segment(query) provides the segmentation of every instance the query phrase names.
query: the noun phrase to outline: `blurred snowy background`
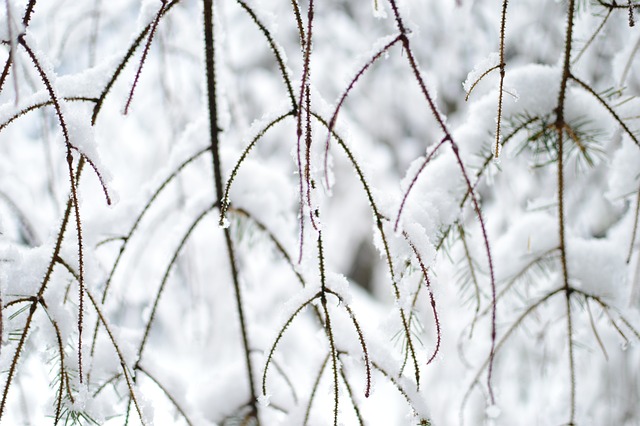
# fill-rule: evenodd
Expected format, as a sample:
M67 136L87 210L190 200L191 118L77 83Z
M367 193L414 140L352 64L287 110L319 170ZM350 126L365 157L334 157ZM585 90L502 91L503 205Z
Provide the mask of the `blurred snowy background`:
M4 0L0 6L1 66L7 61L0 94L0 279L3 308L0 423L10 425L79 424L255 425L254 407L262 425L333 424L335 395L329 340L312 307L323 308L319 298L301 311L280 335L290 316L325 284L343 299L327 296L339 364L339 425L410 425L426 419L434 425L561 425L640 425L640 315L640 260L637 233L640 179L639 114L640 70L637 2L522 0L508 5L504 49L505 66L500 158L493 159L500 74L497 68L481 79L465 102L465 89L499 61L502 2L482 0L407 0L398 2L411 50L466 169L462 171L440 124L427 103L400 41L390 48L361 75L341 106L329 151L327 171L324 162L327 128L312 117L309 159L312 200L324 244L320 254L306 204L300 262L300 203L296 116L291 111L300 94L305 60L295 10L307 32L309 1L214 1L214 32L221 166L225 183L248 145L255 141L229 189L228 231L232 237L253 372L248 374L230 263L217 207L210 144L201 1L120 0L48 1ZM383 46L398 35L393 4L380 0L331 0L315 2L309 80L311 110L327 123L352 80ZM570 4L574 5L570 79L564 109L564 227L569 293L565 290L559 237L556 117ZM82 381L79 368L79 255L75 208L65 214L70 196L68 149L51 96L54 91L69 131L75 173L82 153L100 173L113 203L108 207L98 173L87 163L76 187L82 232L83 298ZM466 171L482 210L495 273L497 339L490 394L487 375L492 343L492 282L483 233L464 178ZM367 364L346 305L355 313L373 367L371 396L365 398ZM400 316L400 310L408 315L420 387ZM266 396L259 399L267 356L280 336L266 378ZM290 92L268 38L284 61ZM396 232L393 228L403 197L411 186ZM139 70L139 78L127 114L123 113ZM99 306L110 333L99 322L94 303ZM150 31L155 28L142 68L141 62ZM438 149L414 182L422 163ZM429 287L438 308L434 318ZM376 217L362 179L375 202ZM33 7L27 27L22 17ZM441 340L435 360L426 364ZM429 289L421 265L428 269Z

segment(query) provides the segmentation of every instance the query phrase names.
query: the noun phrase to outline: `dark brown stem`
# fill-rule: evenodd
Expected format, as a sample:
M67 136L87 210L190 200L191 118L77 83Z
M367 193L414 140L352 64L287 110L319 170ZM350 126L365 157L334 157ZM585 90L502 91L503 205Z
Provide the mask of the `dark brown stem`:
M427 165L433 158L439 149L448 140L445 136L436 146L425 158L422 164L411 181L407 189L404 193L394 224L394 231L397 231L398 229L400 218L409 195L412 189L417 182L418 178Z
M122 60L117 67L114 73L109 81L102 91L97 101L92 113L91 124L95 125L99 113L104 104L104 100L109 93L129 61L133 56L135 52L149 32L151 28L152 24L148 24L137 36L127 51ZM180 0L173 0L164 7L162 15L163 16L174 6L180 2Z
M303 426L306 426L310 417L311 408L317 392L321 378L328 362L331 354L327 354L319 370L313 385L305 413L305 417L303 422Z
M320 299L324 315L325 329L329 342L330 355L332 363L334 403L334 409L333 411L334 417L333 426L338 426L339 395L338 380L338 371L340 367L338 365L337 352L332 328L330 315L328 310L326 293L328 293L326 285L326 281L322 233L318 230L318 237L317 241L318 249L318 259L321 284Z
M311 115L308 113L311 108L311 103L309 87L305 91L305 110L308 112L305 116L305 161L304 174L306 186L306 201L309 211L310 222L315 231L319 231L319 226L317 222L318 218L318 214L312 203L312 191L315 187L311 177L311 148L312 140Z
M300 45L301 49L304 49L305 39L306 39L299 5L297 0L291 0L292 5L294 13L299 34L300 41Z
M9 56L5 62L5 63L4 67L0 76L0 92L1 92L4 86L4 84L9 74L11 67L12 63L13 65L12 55L9 55Z
M491 403L495 405L495 400L492 387L492 377L496 343L496 332L497 310L496 300L497 297L494 267L486 227L477 197L475 196L471 182L467 174L456 144L452 142L452 148L455 156L467 185L474 209L478 217L487 256L490 275L492 304L491 313L491 339L490 360L488 369L487 382Z
M73 171L73 159L69 145L67 145L67 160L71 187L71 191L73 202L76 225L78 244L79 279L78 281L79 285L78 325L78 371L80 383L83 383L82 345L84 309L84 270L83 247L82 229L78 202L77 185Z
M205 56L207 91L207 101L209 116L209 121L212 158L213 162L214 184L217 202L221 202L223 191L222 175L220 162L219 133L217 110L216 82L214 38L213 0L204 0L204 22ZM236 262L234 248L228 227L223 229L236 300L237 312L239 317L242 340L251 400L249 404L258 425L260 424L257 406L257 398L254 383L253 372L248 335Z
M287 92L289 95L294 114L297 114L297 106L291 82L286 69L285 63L278 46L273 39L271 33L258 18L252 8L247 5L245 1L241 0L237 0L241 7L248 13L252 20L258 27L261 32L265 37L274 55L285 84ZM294 0L294 5L297 5Z
M439 317L437 311L435 297L432 288L431 283L427 269L417 248L413 242L410 239L408 234L405 231L403 234L414 254L419 264L429 296L430 304L432 311L436 328L436 344L432 354L427 362L427 365L431 363L435 358L439 351L441 343L441 329Z
M210 206L198 215L182 238L171 259L165 270L159 289L157 291L151 311L138 351L138 359L136 364L140 364L145 347L159 304L160 299L163 294L171 272L183 248L198 225L207 214L217 207L217 203Z
M22 22L24 27L28 27L35 5L36 1L34 0L30 0L25 11Z
M166 7L167 7L166 0L162 0L162 3L151 25L148 38L143 51L139 66L136 73L124 110L124 114L127 115L134 95L135 90L139 81L140 76L144 65L159 22Z
M498 158L500 150L501 123L503 108L504 85L505 71L505 40L506 18L508 0L503 0L501 17L500 40L500 58L499 69L500 75L498 95L498 105L497 114L496 131L494 151L494 158Z
M497 343L495 349L496 353L500 351L503 346L513 333L527 317L531 314L539 307L545 303L554 296L564 291L564 286L553 290L548 293L530 306L515 320ZM491 363L491 357L487 357L482 365L477 372L462 399L461 410L461 414L468 401L468 400L475 385L479 384L479 380L482 373ZM462 419L460 423L462 425Z
M32 49L25 41L24 36L20 36L18 40L30 57L44 84L52 102L64 137L67 152L66 156L70 182L70 192L75 215L76 227L78 242L79 280L79 306L78 329L79 334L78 345L78 361L79 377L80 383L83 383L82 358L83 305L84 293L84 269L83 254L82 231L77 190L78 186L74 176L73 163L73 158L70 150L75 147L71 143L67 126L62 112L61 105L50 81Z
M304 184L310 187L310 180L305 178L306 174L305 171L310 167L307 159L304 170L302 163L302 140L303 132L302 127L303 101L305 101L305 94L309 89L310 59L312 40L312 34L314 11L314 5L313 0L310 0L308 7L307 20L307 37L303 39L303 43L302 47L304 55L303 71L300 88L297 115L297 125L296 129L297 137L297 162L299 178L299 197L300 235L298 264L302 261L304 242ZM306 143L310 146L310 134ZM306 112L308 116L311 112L307 108ZM310 212L312 218L313 212ZM310 103L310 96L308 98Z
M187 424L187 425L192 426L193 424L184 410L168 389L160 383L160 381L153 375L141 366L138 364L137 369L145 375L158 386L171 402L181 415Z
M573 347L573 330L571 304L570 296L571 294L571 289L569 285L569 273L567 265L567 254L565 236L564 197L563 147L563 135L562 130L559 130L558 149L558 213L561 260L566 309L567 315L567 325L569 360L570 376L570 418L569 425L573 425L575 416L576 383Z
M328 162L329 144L331 137L331 133L335 126L339 112L347 97L357 82L374 63L387 52L388 52L391 47L401 40L401 36L397 36L392 40L376 52L367 62L364 66L360 68L343 93L337 103L329 123L325 145L324 168L326 188L330 187L328 168Z
M24 328L19 341L9 369L7 378L0 405L0 420L2 417L6 404L6 399L7 399L10 386L13 382L14 377L19 359L25 344L29 329L38 305L37 301L31 302L31 304Z
M565 40L564 62L556 113L556 120L555 127L558 135L557 148L558 211L559 234L563 287L567 316L567 331L570 379L570 416L569 425L575 425L576 393L576 381L571 302L571 294L572 290L569 284L569 273L567 265L567 251L565 229L564 202L564 151L563 144L565 124L564 111L568 79L572 78L571 71L571 50L573 38L573 28L575 9L575 0L569 0L567 15L567 24Z
M571 74L569 69L569 74L567 78L572 80L575 82L586 91L596 98L596 99L611 115L617 123L621 126L624 131L632 140L636 145L640 146L640 141L633 132L626 124L624 121L606 101L585 82ZM564 102L564 97L562 99ZM566 86L566 80L565 83ZM563 119L564 122L564 116Z
M364 422L357 403L355 399L354 393L351 386L348 381L344 368L341 368L340 375L347 391L347 395L348 395L354 409L358 422L359 426L364 426Z
M2 73L0 77L0 92L1 92L9 72L10 72L11 66L14 63L13 58L13 51L14 41L12 38L10 41L11 46L11 50L10 54L5 63ZM22 23L25 31L29 25L32 14L35 6L36 0L29 0L23 16ZM7 1L7 23L9 27L9 34L11 39L11 29L10 8ZM17 83L16 86L16 100L18 95L17 90Z
M24 35L20 35L18 39L19 44L24 48L31 60L45 86L55 110L64 139L67 150L67 163L70 154L69 150L73 150L81 154L93 169L97 176L100 182L108 205L111 205L111 201L104 179L93 161L88 157L83 154L81 150L72 143L70 137L64 116L63 115L60 100L56 93L50 80L39 61L34 52L25 40ZM69 167L69 172L71 176L72 192L72 197L77 198L77 194L73 188L75 188L72 175L73 171ZM80 233L79 228L77 233Z
M73 204L71 196L67 202L61 225L59 229L51 260L50 261L38 292L31 300L31 304L27 318L19 341L15 352L13 356L5 384L0 403L0 421L3 416L10 387L13 382L14 377L20 357L30 330L31 323L39 302L43 295L49 283L61 249L64 237L71 215L71 211ZM76 181L79 180L83 168L84 162L81 158L75 175Z
M425 81L421 74L410 44L409 39L406 34L407 32L400 14L395 0L389 0L393 12L397 27L401 35L401 39L410 67L422 94L429 105L429 109L436 120L446 139L449 141L459 166L468 188L481 228L485 245L490 275L492 294L491 348L487 382L492 403L494 403L494 397L491 383L492 381L493 362L496 338L496 287L495 276L491 251L485 224L478 200L474 193L472 185L459 152L458 147L451 135L445 122L426 86Z
M132 400L138 414L140 421L143 425L146 425L137 397L135 395L133 384L133 380L126 364L124 357L116 340L96 300L88 290L87 295L94 308L108 335L117 354L128 389L130 398Z

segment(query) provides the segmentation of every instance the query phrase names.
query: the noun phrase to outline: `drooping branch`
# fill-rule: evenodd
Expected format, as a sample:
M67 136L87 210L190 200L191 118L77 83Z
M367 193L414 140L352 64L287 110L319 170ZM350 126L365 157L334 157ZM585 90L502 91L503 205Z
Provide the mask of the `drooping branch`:
M216 84L215 53L214 26L214 14L213 0L203 0L204 8L203 16L206 78L207 92L207 103L212 160L213 164L214 184L216 201L220 203L223 193L223 185L220 158L219 135ZM258 424L260 423L257 404L256 390L254 385L253 370L246 322L233 242L228 228L224 228L223 231L236 301L236 306L240 324L247 377L249 385L251 399L249 403L252 410L252 414Z
M498 92L498 102L495 137L494 150L494 158L498 158L500 153L501 141L501 126L503 110L504 85L505 73L505 41L506 19L508 0L503 0L501 17L500 32L500 46L499 53L500 57L499 68L500 76Z
M167 0L161 0L162 3L154 19L151 24L148 37L140 61L129 95L124 108L124 114L127 115L134 95L134 93L139 81L141 73L147 57L160 20L167 6Z

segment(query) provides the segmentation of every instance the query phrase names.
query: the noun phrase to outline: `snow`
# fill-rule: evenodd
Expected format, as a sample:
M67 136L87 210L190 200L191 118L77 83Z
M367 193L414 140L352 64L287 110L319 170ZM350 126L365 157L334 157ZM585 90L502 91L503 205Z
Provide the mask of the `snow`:
M625 250L620 245L610 241L575 239L570 239L568 243L568 267L577 287L586 292L614 303L614 306L624 306L624 300L627 296L625 274Z
M488 56L475 66L473 70L468 74L466 79L463 84L463 87L466 93L469 94L473 86L480 82L480 77L484 75L489 70L499 65L499 56L498 52L492 52Z
M165 3L165 0L143 0L141 3L136 25L139 32L147 26L152 23L153 19L154 21L159 11L163 6L163 3Z
M302 424L316 378L331 348L325 324L328 313L340 371L347 379L365 424L404 425L428 418L434 425L464 424L568 424L571 381L567 344L573 344L577 393L574 424L623 424L639 420L636 400L640 287L639 237L634 231L640 174L640 149L635 141L638 104L637 37L628 26L627 9L614 10L586 50L579 54L608 11L597 3L576 11L570 73L593 88L593 93L569 78L561 123L556 123L566 34L566 3L534 0L510 3L506 22L504 91L498 94L499 70L490 72L466 102L465 95L481 75L499 63L500 7L481 1L371 2L360 7L349 2L315 2L310 81L311 111L329 123L343 94L348 93L333 127L351 153L330 139L326 165L327 128L312 117L309 153L310 203L303 182L301 230L296 121L294 114L262 131L293 108L274 53L246 11L235 2L214 2L218 170L214 171L204 58L201 2L177 2L159 24L136 93L136 108L122 116L142 44L121 71L118 67L139 31L156 19L162 0L75 3L58 0L36 4L25 37L50 81L67 128L75 166L81 153L96 167L110 195L119 194L120 205L108 208L96 173L86 165L75 192L80 203L65 212L71 194L65 142L57 113L51 105L20 113L51 100L36 69L20 45L0 92L0 124L0 163L0 292L4 305L0 365L6 379L18 353L0 420L3 424L40 424L52 421L59 382L59 331L69 385L64 391L64 407L107 424L123 423L129 389L122 368L136 377L134 388L146 424L185 424L175 402L194 425L220 425L246 419L254 404L263 425ZM305 33L309 2L246 1L272 37L298 100L304 59L294 7L298 5ZM85 288L96 300L112 334L100 327L93 347L93 334L98 315L85 294L83 316L83 383L78 382L78 284L59 259L78 272L80 264L75 207L79 208ZM321 375L308 425L332 424L334 396L331 362ZM496 356L492 380L496 402L488 401L486 361L491 347L492 284L497 287L497 337L509 336ZM220 209L207 213L174 257L195 219L222 198L215 188L227 184L236 163L239 167L229 190L229 208L220 224ZM422 92L396 25L397 5L416 68L435 104L437 118ZM359 424L340 376L338 424ZM6 5L18 24L28 2L12 0L0 8L0 33L7 35ZM557 124L564 130L563 193L558 193ZM568 336L562 255L566 253L573 336ZM155 315L140 364L158 383L136 370L142 338L153 311ZM269 367L265 396L261 384L269 349L283 332ZM419 373L419 388L402 321L408 323ZM438 309L437 329L422 266L428 275ZM120 70L103 99L94 125L96 99ZM158 306L153 305L170 261L172 265ZM398 43L369 66L374 55L394 39ZM498 147L496 137L498 98L503 97ZM372 368L372 394L365 399L368 366ZM16 345L28 320L29 331L19 354ZM492 252L495 283L489 273L486 244ZM330 291L325 310L320 297L323 283ZM473 201L478 201L486 229L481 228ZM427 365L439 337L439 355ZM460 407L473 377L479 378ZM132 410L129 423L141 424ZM365 65L353 89L348 86ZM253 140L256 145L237 163ZM108 276L110 289L101 303Z
M385 6L386 3L379 0L372 0L373 12L373 16L378 19L386 19L388 15Z
M621 145L614 153L610 167L609 186L608 196L613 200L638 191L640 184L640 151L637 145L634 144L628 136L623 135Z
M244 375L244 371L243 364L239 361L231 364L221 371L219 370L209 377L201 376L198 381L198 387L192 388L194 393L190 399L194 399L196 405L203 413L206 419L215 423L221 422L225 417L230 416L236 413L238 409L244 405L248 396L248 389ZM225 404L212 404L211 401L225 401Z

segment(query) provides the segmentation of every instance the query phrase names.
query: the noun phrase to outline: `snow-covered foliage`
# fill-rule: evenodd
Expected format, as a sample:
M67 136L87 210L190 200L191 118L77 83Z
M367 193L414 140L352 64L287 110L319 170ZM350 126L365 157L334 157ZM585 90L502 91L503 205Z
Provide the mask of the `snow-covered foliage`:
M481 0L282 0L86 0L6 0L0 4L0 301L0 424L353 425L640 425L640 237L637 232L640 209L640 64L639 1L525 0L510 3Z

